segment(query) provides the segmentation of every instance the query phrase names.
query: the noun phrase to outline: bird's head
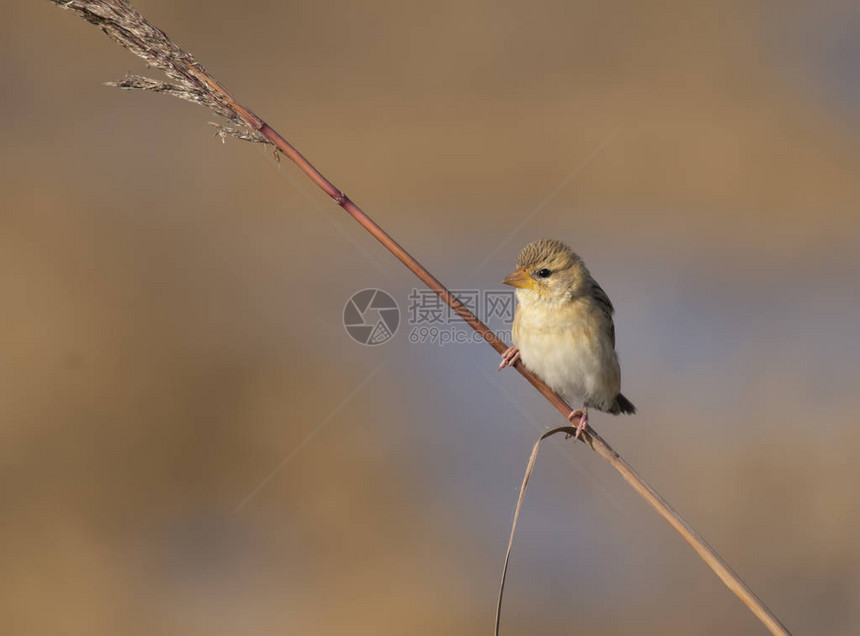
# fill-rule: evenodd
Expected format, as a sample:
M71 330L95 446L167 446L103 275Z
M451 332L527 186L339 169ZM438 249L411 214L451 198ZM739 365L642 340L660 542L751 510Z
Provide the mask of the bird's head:
M525 299L553 303L563 303L585 292L589 276L581 259L565 244L559 241L550 239L541 239L526 245L520 253L517 260L517 268L501 282L516 288L521 301Z

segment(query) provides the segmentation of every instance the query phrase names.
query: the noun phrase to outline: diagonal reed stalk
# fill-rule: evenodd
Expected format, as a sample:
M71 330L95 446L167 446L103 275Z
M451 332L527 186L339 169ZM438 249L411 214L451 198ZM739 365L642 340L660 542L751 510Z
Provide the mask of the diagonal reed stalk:
M508 347L438 280L362 210L313 166L309 161L273 128L237 100L189 54L181 49L160 30L147 21L125 0L49 0L58 5L71 10L98 27L110 37L152 66L159 68L169 79L165 82L130 74L109 86L163 92L207 107L226 119L227 123L217 124L221 137L232 136L249 141L271 144L296 164L306 175L433 291L500 354ZM777 618L692 526L683 519L590 425L583 433L583 440L604 459L612 465L640 496L646 501L684 538L715 573L773 634L785 635L790 634ZM514 366L566 419L573 409L519 362ZM537 445L532 456L520 496L520 504L536 454ZM553 429L542 437L563 429Z

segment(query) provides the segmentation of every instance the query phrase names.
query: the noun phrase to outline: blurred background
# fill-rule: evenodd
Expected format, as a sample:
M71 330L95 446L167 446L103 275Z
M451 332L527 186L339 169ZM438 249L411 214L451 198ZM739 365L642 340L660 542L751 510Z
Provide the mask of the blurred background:
M484 344L410 344L406 310L416 280L291 165L273 163L270 150L214 137L209 113L179 100L106 88L101 84L144 65L88 24L45 1L8 5L0 29L2 91L0 225L0 516L2 623L14 634L489 634L505 546L525 462L538 432L562 420L516 372L497 373L498 355ZM567 240L614 300L624 391L640 409L634 418L596 414L591 422L715 547L795 634L860 633L860 504L857 497L860 346L860 88L860 13L856 3L525 2L245 2L145 0L136 6L286 137L453 290L497 290L525 242L544 236ZM529 488L511 562L502 625L506 634L762 634L764 629L675 533L604 462L582 445L546 444ZM399 331L375 348L354 343L341 324L346 299L364 287L387 290L404 310Z

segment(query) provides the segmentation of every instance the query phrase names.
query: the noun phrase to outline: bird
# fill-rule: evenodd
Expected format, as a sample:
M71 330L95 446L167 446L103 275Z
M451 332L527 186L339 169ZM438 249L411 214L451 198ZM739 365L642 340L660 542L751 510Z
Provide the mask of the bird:
M516 262L516 269L501 282L515 288L517 303L512 330L513 345L503 353L499 370L512 366L519 360L553 390L572 404L581 403L583 408L571 411L567 418L572 421L579 416L574 442L588 426L588 409L592 408L615 415L636 413L636 407L620 391L620 367L615 347L614 308L607 294L594 279L580 257L566 243L551 239L542 239L530 243L521 250Z

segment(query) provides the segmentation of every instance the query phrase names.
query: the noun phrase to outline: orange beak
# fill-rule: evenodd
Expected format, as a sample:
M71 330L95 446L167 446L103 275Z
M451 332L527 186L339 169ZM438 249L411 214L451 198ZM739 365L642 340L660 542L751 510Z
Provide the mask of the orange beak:
M526 270L527 269L521 267L516 270L505 277L502 283L517 288L534 289L535 285L535 281Z

